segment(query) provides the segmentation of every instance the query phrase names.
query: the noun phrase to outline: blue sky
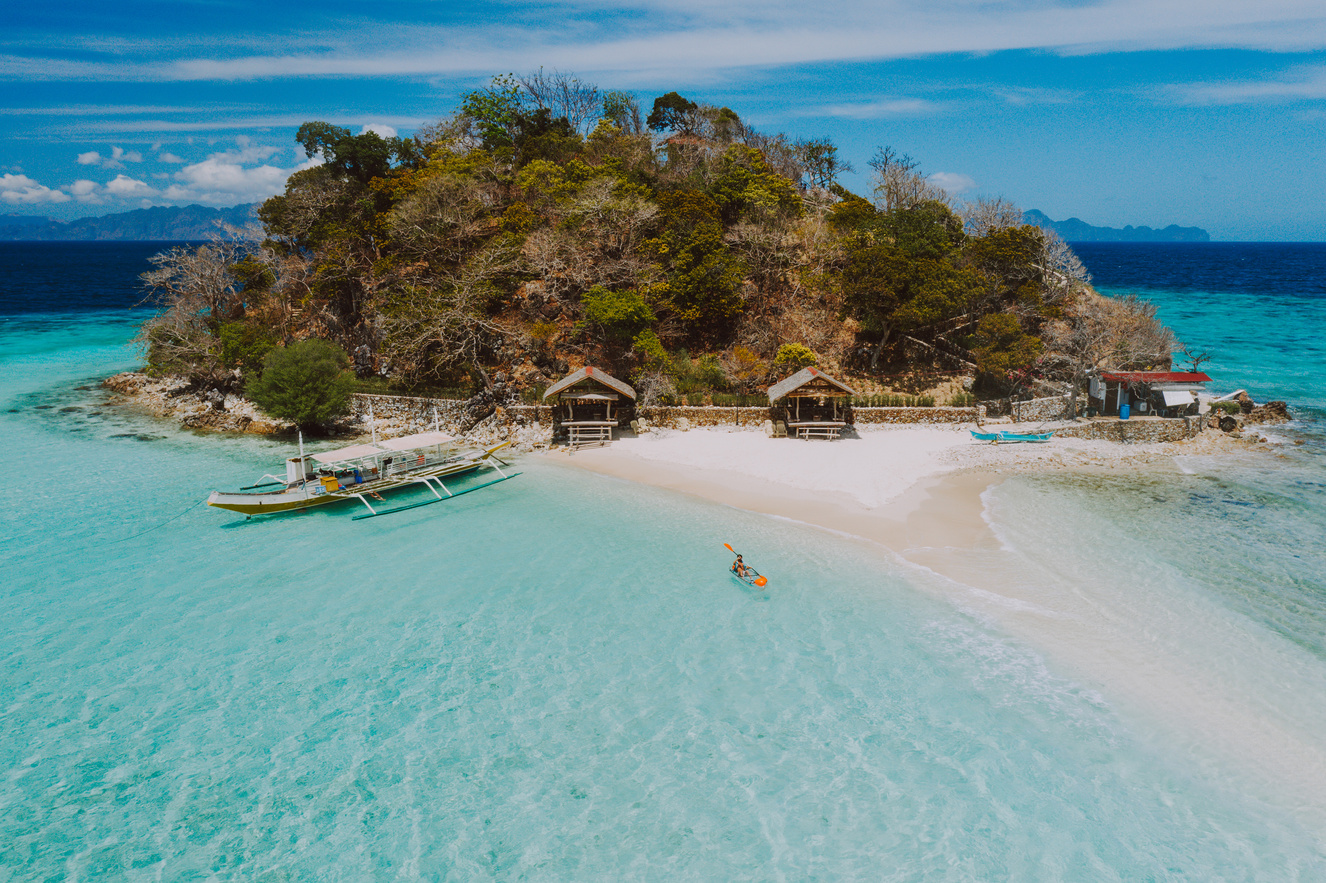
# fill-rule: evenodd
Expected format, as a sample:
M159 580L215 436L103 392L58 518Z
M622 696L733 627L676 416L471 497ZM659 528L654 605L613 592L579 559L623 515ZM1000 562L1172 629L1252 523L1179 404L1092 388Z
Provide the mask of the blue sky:
M324 2L305 10L245 0L130 3L13 3L0 44L0 212L71 218L162 204L230 205L266 198L306 159L292 138L301 121L313 119L404 135L455 110L459 96L499 73L559 68L605 87L632 90L647 108L655 96L674 89L697 101L727 105L763 131L832 138L860 171L879 144L908 153L960 197L999 196L1059 219L1074 215L1093 224L1202 225L1217 239L1326 241L1326 3L1297 0L986 0L880 0L811 4L803 0L498 2L470 4L403 0L369 3ZM859 171L844 183L863 192L868 182Z

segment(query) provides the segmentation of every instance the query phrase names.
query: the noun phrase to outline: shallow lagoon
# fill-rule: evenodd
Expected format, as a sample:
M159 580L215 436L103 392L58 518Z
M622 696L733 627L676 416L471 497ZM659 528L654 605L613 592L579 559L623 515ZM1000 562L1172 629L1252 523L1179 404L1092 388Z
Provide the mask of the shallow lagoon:
M1196 744L1144 703L991 610L979 594L903 568L866 543L525 459L521 478L449 503L356 523L349 508L250 523L195 505L212 487L242 485L279 462L285 448L269 441L194 436L99 408L97 392L73 387L133 362L125 319L94 315L9 323L0 329L0 433L9 451L42 464L0 514L0 768L0 876L40 879L854 879L1315 879L1326 866L1311 812L1266 778ZM1311 543L1314 462L1309 451L1274 489L1265 476L1178 476L1157 486L1121 479L1097 494L1058 478L1010 482L997 491L990 508L1021 579L1041 585L1074 584L1112 604L1126 633L1141 597L1160 611L1207 610L1207 618L1163 634L1194 662L1238 655L1211 678L1212 691L1242 709L1260 692L1318 698L1326 662L1315 644L1321 549ZM1037 540L1050 528L1066 543L1081 530L1107 533L1136 552L1116 576L1091 550L1067 560ZM1209 579L1210 553L1169 554L1173 540L1215 527L1224 545L1255 539L1220 561L1244 561L1241 578ZM726 540L774 578L768 601L746 594L726 573ZM1195 502L1188 487L1219 490Z

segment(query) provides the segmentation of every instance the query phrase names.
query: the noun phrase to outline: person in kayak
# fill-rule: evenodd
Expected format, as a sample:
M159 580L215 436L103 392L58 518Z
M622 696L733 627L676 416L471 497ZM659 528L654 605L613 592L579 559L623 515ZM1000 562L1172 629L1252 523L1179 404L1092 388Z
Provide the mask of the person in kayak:
M747 575L747 569L742 560L742 556L738 554L734 563L732 566L732 571L739 577L744 579Z

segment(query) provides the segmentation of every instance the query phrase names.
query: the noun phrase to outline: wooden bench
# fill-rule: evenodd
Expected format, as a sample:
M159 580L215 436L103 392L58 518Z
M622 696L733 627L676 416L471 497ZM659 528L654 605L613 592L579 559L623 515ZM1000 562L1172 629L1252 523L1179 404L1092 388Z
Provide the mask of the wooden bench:
M803 439L820 438L835 440L839 438L840 433L846 426L845 422L837 421L807 421L788 423L788 429L792 431L794 437Z
M561 424L568 430L569 437L568 442L572 447L593 444L604 444L612 441L612 430L616 425L616 421L578 421L573 423L565 423Z

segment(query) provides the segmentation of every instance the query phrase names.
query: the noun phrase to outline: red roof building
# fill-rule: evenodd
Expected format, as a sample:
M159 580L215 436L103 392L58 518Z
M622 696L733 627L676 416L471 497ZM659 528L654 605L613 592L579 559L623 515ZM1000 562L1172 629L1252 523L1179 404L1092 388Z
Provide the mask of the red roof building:
M1198 372L1146 371L1103 372L1090 380L1089 406L1102 415L1111 416L1124 414L1169 417L1195 416L1201 411L1197 394L1205 390L1204 385L1212 379L1206 374Z
M1196 372L1135 371L1137 372L1102 372L1100 379L1111 382L1142 383L1201 383L1210 382L1211 378L1204 373Z

